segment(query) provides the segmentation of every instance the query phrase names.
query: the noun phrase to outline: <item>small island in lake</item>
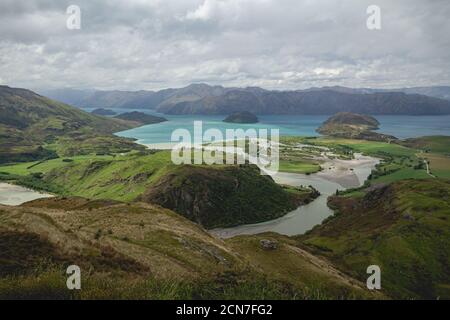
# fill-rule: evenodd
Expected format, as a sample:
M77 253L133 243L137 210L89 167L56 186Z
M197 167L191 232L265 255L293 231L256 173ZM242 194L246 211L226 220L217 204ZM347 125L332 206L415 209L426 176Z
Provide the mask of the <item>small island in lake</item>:
M117 114L115 111L108 109L102 108L98 108L90 112L92 113L92 114L104 116L113 116Z
M318 133L329 136L344 138L377 141L384 141L389 142L397 139L396 137L379 133L372 131L379 129L379 122L373 117L365 115L347 112L342 112L334 115L322 124L317 130Z
M242 123L246 124L257 123L259 122L257 116L247 111L242 111L244 112L239 112L231 114L227 118L223 120L224 122L233 123Z
M144 125L160 123L163 122L168 121L166 118L152 115L146 114L142 112L133 111L133 112L124 113L116 116L114 118L140 123Z

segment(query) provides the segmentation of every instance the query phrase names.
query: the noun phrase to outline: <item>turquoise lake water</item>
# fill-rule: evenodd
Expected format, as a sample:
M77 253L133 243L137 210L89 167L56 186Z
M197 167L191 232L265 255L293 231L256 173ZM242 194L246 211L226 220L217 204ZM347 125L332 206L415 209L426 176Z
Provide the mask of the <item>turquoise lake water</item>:
M125 137L136 138L141 143L147 144L158 143L166 143L171 141L171 135L173 131L179 128L183 128L189 130L192 134L194 121L203 121L203 132L210 128L216 128L221 130L225 136L225 129L249 128L260 129L280 129L280 135L303 136L317 136L316 130L329 116L323 115L319 116L311 115L269 115L259 116L260 123L256 124L233 124L221 122L227 116L223 115L164 115L156 113L150 110L134 110L150 114L162 116L168 119L169 121L162 123L145 126L121 132L116 135ZM450 135L450 115L440 116L398 116L384 115L375 117L380 123L380 128L379 132L392 135L402 139L430 135ZM115 109L116 113L129 112L133 110Z

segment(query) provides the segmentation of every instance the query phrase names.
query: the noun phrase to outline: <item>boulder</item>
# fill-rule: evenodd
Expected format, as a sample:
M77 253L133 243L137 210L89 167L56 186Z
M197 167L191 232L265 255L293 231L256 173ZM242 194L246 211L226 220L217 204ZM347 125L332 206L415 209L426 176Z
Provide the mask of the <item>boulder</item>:
M263 239L264 240L260 240L260 244L262 248L262 249L267 250L276 250L278 247L278 242L273 240Z

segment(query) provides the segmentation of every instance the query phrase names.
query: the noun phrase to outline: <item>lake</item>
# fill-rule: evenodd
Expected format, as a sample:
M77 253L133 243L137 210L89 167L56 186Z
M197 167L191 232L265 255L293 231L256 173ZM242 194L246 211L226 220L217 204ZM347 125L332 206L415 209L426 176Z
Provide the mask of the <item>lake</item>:
M254 124L238 124L224 123L222 120L227 116L223 115L167 115L156 113L150 110L146 110L114 109L119 113L124 112L139 111L167 118L169 121L157 124L148 125L118 133L116 134L120 136L138 139L138 143L149 144L167 143L171 141L171 135L173 131L179 128L183 128L189 130L192 134L194 121L203 121L203 131L212 128L218 128L225 134L226 129L248 128L261 129L280 129L280 135L297 136L316 136L320 135L315 131L329 116L323 115L267 115L259 116L260 123ZM396 116L388 115L378 116L374 116L380 123L380 127L379 132L395 136L401 139L433 135L450 135L450 115L438 116Z
M287 173L279 173L273 178L277 183L295 186L306 185L312 185L321 192L321 196L309 204L302 206L282 217L271 221L250 225L243 225L231 228L217 229L210 231L214 235L225 238L246 234L254 234L268 231L288 235L295 235L302 234L311 229L333 214L332 210L327 207L327 198L338 190L342 190L349 187L361 186L367 178L377 162L374 158L373 163L358 165L353 167L354 172L357 177L355 186L346 186L340 185L331 179L327 179L319 174L306 175ZM166 117L169 121L162 123L145 126L121 132L116 135L137 139L139 143L157 147L171 142L171 133L178 128L188 129L193 137L193 121L203 121L203 132L210 128L220 129L224 134L226 129L248 128L261 129L280 129L280 135L295 136L318 136L316 129L330 116L296 115L271 115L259 116L260 123L256 124L232 124L222 122L226 115L161 115L145 109L145 113L157 115ZM398 116L384 115L375 117L380 123L379 132L395 136L401 139L433 135L450 135L450 115L442 116ZM119 110L125 112L131 110Z

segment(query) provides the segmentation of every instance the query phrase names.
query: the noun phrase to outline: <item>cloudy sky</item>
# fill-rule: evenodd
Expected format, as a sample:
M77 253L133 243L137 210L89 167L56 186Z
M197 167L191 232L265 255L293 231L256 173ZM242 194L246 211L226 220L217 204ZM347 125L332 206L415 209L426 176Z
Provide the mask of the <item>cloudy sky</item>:
M87 88L132 90L177 87L200 82L230 86L258 86L274 89L297 89L319 86L337 85L385 88L430 85L450 85L450 1L446 0L168 0L0 0L0 84L37 89L66 88ZM69 30L66 26L67 15L66 10L69 5L78 5L81 10L81 30ZM369 30L366 25L368 16L366 12L368 5L378 5L381 10L381 30Z

